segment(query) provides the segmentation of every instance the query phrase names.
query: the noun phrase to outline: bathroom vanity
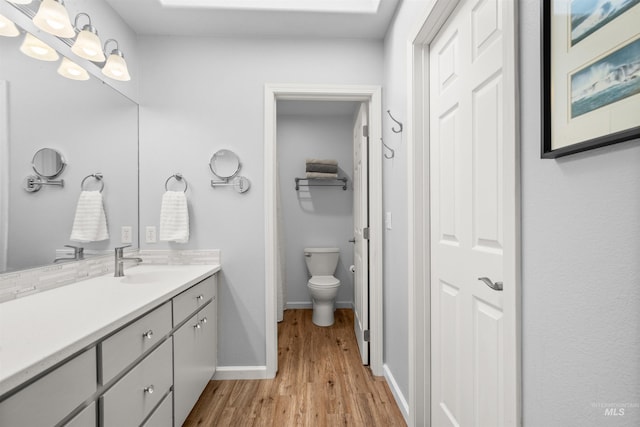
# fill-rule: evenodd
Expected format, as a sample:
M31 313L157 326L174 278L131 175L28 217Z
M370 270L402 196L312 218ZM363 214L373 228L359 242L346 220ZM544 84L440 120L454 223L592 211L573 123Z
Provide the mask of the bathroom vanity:
M144 265L128 269L125 277L102 276L0 304L0 425L5 426L180 426L215 372L217 348L217 274L220 265Z

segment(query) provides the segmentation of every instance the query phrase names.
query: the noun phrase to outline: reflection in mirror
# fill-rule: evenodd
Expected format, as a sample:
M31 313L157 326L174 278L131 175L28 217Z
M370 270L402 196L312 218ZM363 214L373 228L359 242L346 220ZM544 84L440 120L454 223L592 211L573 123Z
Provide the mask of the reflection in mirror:
M48 148L42 148L36 152L32 160L32 169L40 176L46 178L55 178L64 170L66 163L61 153L54 149Z
M69 244L83 247L83 257L88 258L97 254L112 254L112 248L120 245L121 228L128 225L133 228L133 247L138 247L138 105L92 75L88 81L69 80L55 73L59 63L38 61L24 55L19 48L23 37L0 37L0 107L6 105L6 113L0 108L0 128L7 129L7 138L0 137L0 199L0 272L17 270L50 264L57 258L80 258L78 249L64 247ZM111 240L76 244L69 241L83 178L96 171L103 173L106 183L102 196ZM23 180L32 167L47 176L53 176L64 168L65 186L54 191L27 192L23 190ZM57 158L50 150L33 156L43 145L66 156Z
M210 169L216 176L227 181L234 177L239 172L241 165L239 158L233 151L223 149L218 151L211 157L210 164Z

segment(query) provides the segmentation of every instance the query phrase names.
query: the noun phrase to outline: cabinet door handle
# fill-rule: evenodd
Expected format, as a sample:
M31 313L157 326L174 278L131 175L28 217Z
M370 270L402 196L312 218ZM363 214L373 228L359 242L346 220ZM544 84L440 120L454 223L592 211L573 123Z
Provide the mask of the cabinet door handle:
M147 386L149 387L144 388L144 393L153 394L154 390L154 386L152 385Z
M203 295L199 295L195 298L199 301L201 301L205 298L204 297Z
M153 330L149 330L144 333L143 334L143 338L150 339L152 339L153 335Z
M207 322L207 317L204 317L201 321L202 324L206 324Z
M196 329L200 329L201 327L201 325L199 321L198 323L197 323L194 325L192 326Z

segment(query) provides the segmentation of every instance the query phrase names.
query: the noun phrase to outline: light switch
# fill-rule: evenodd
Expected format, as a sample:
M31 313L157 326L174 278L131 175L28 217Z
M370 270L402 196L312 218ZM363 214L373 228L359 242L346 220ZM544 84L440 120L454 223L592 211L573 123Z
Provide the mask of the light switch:
M125 244L129 244L132 243L132 226L122 226L121 229L121 243Z
M157 241L157 234L156 227L154 226L146 226L145 231L145 239L146 243L156 243Z
M392 228L392 216L391 212L386 212L385 217L385 225L387 230L391 230Z

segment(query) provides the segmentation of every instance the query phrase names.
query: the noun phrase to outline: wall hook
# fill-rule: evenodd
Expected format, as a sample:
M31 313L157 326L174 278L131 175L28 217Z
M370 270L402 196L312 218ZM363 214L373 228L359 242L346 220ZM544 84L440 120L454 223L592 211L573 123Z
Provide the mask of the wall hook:
M391 159L395 157L395 150L386 145L383 139L381 138L382 145L388 150L389 150L391 154L389 156L385 153L383 153L384 157L387 159Z
M403 124L397 120L391 115L390 110L387 110L387 112L390 117L395 123L399 125L399 129L397 129L394 127L393 126L391 130L395 133L401 133L403 130Z

